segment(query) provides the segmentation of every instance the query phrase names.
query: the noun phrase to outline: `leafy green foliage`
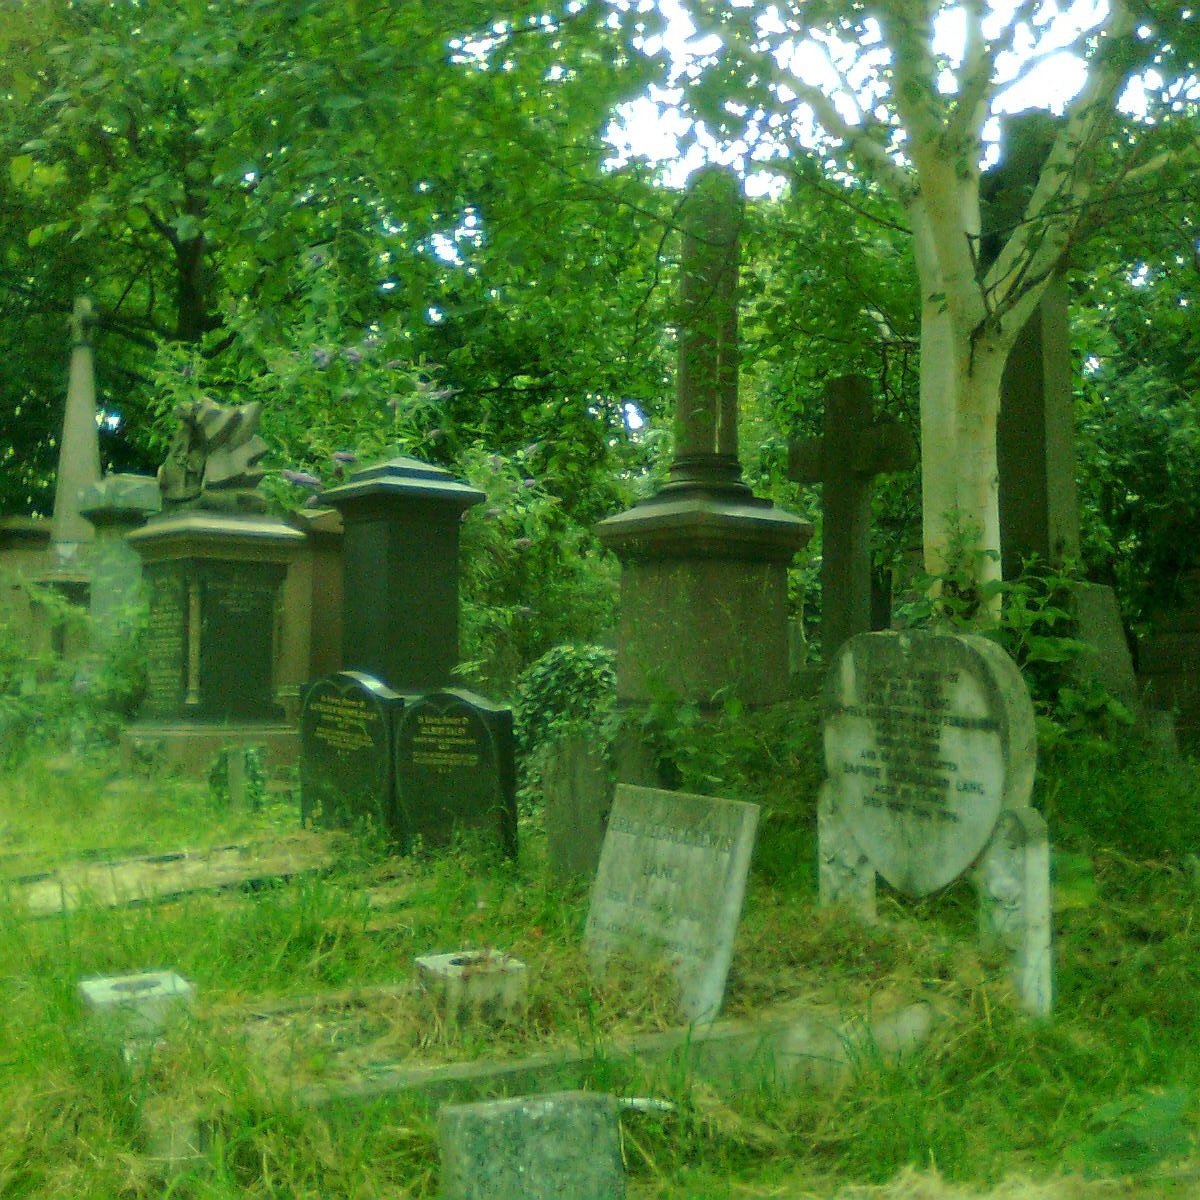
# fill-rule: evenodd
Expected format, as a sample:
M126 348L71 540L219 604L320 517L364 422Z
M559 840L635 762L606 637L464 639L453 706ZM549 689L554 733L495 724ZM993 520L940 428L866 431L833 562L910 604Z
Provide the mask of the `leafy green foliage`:
M584 644L555 646L525 668L517 679L514 706L514 726L518 747L523 754L530 755L543 745L566 734L581 732L600 737L613 713L616 696L615 653L605 647Z
M1078 638L1071 590L1074 577L1068 572L1055 570L1035 558L1026 562L1020 576L980 586L972 560L979 553L977 536L959 526L947 572L936 576L918 575L908 600L897 608L896 621L904 625L941 627L981 634L999 643L1017 663L1029 687L1039 721L1039 738L1044 747L1068 737L1099 738L1129 728L1133 715L1086 670L1089 646ZM985 619L990 598L1000 596L999 621Z
M0 761L18 761L46 745L77 752L87 747L112 744L140 704L147 683L143 651L144 611L129 612L122 634L96 643L88 613L48 588L31 588L35 627L31 646L31 632L0 620ZM82 648L99 644L99 650L85 655Z
M602 553L591 532L577 522L561 499L530 472L537 471L547 452L539 442L511 456L472 451L461 456L468 481L485 492L488 499L468 512L462 537L463 672L485 689L508 695L521 671L559 643L592 642L609 631L615 622L616 563Z

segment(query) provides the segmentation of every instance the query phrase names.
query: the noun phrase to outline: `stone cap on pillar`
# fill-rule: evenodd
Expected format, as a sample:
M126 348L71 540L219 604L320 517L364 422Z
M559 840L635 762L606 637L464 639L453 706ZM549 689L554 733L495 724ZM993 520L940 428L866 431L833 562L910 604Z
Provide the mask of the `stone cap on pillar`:
M162 510L162 498L158 483L155 477L129 473L112 473L106 475L99 481L81 488L78 494L78 509L94 526L139 525Z
M0 549L19 548L41 549L49 542L51 534L51 521L45 518L18 515L0 517Z
M631 509L599 522L593 529L601 543L623 561L675 558L698 559L735 559L741 561L786 563L809 542L813 527L803 519L774 507L770 502L752 497L743 500L693 494L671 499L669 494L636 505Z
M136 547L144 559L151 561L194 554L207 558L248 558L271 561L287 561L294 549L305 542L306 535L278 518L259 514L236 514L197 509L184 509L151 519L142 527L127 534L127 541Z
M410 457L399 456L354 472L347 483L328 489L322 493L321 500L339 509L359 501L424 500L462 511L486 499L485 493L458 480L447 470Z

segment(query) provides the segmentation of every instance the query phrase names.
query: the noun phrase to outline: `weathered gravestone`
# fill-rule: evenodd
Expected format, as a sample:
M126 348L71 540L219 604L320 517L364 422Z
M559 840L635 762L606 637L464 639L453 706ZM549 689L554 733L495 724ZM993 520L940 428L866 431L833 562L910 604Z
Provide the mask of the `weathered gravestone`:
M822 437L791 442L789 449L788 477L796 483L822 485L821 643L823 660L828 663L841 645L851 637L872 627L870 524L873 481L878 474L908 469L916 463L916 449L910 432L892 418L874 416L867 381L859 375L831 380L826 387Z
M516 855L515 775L512 712L463 690L447 690L411 698L396 718L395 747L395 785L397 834L405 846L418 836L427 846L445 846L456 832L475 830L512 858Z
M439 1114L438 1131L442 1167L441 1196L446 1200L622 1200L626 1194L616 1098L610 1095L581 1092L558 1093L444 1107Z
M129 537L143 555L143 570L149 605L146 645L148 685L142 711L144 720L278 721L283 714L275 698L275 635L279 597L287 570L286 555L304 536L273 520L190 513L149 523ZM244 550L263 556L260 560L233 557Z
M547 858L551 873L559 880L594 879L614 794L607 755L595 746L594 741L581 734L571 734L542 750L542 786L547 844Z
M681 1011L693 1021L712 1021L720 1012L752 853L759 809L749 803L627 785L618 785L592 891L584 944L593 969L602 972L610 956L618 952L667 963L677 981Z
M825 693L825 754L827 777L819 808L820 890L822 904L849 900L865 917L873 917L876 872L900 893L914 898L934 893L969 871L979 892L981 925L985 933L999 938L1011 956L1014 982L1023 1005L1038 1016L1050 1014L1051 982L1048 843L1044 819L1029 805L1036 763L1036 738L1031 700L1015 663L994 643L978 636L916 632L859 634L844 646L830 666Z
M373 827L390 834L396 829L393 759L394 717L405 700L373 678L358 672L339 672L313 683L304 694L300 716L302 817L306 822L335 827Z

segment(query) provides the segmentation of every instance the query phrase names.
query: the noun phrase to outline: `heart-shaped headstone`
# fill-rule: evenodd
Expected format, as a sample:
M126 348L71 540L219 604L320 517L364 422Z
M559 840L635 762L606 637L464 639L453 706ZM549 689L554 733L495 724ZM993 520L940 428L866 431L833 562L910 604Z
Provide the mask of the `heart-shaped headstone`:
M825 757L834 803L852 835L876 871L897 890L912 897L927 895L947 885L969 868L987 844L1002 809L1028 806L1036 761L1036 737L1031 699L1015 664L995 643L978 636L913 631L860 634L845 644L834 658L825 686Z

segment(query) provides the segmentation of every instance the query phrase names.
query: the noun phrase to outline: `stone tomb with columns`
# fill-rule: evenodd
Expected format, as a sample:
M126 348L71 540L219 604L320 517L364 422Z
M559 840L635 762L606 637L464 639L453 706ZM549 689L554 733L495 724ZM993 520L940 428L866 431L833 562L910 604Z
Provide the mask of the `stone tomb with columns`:
M1049 1016L1052 1002L1049 857L1046 823L1029 802L1037 760L1033 706L1015 663L993 642L977 636L911 631L860 634L847 642L833 659L826 682L824 740L827 777L819 803L819 872L821 904L848 903L865 919L874 919L877 874L905 897L924 897L968 874L978 891L981 933L1007 952L1013 985L1022 1006L1036 1016Z
M164 751L169 760L200 768L230 741L261 744L275 762L293 761L297 737L279 701L279 660L283 591L289 567L304 547L305 535L275 517L187 510L152 520L127 538L141 556L149 609L146 644L148 687L138 720L127 730L127 741L147 752Z

